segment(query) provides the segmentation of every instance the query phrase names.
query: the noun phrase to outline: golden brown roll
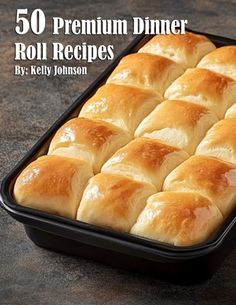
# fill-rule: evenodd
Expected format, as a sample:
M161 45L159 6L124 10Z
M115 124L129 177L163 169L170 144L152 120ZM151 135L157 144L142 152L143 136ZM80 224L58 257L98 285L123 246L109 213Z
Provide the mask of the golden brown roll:
M86 102L81 111L79 115L81 117L86 117L92 119L99 119L113 124L127 131L133 136L134 131L143 118L149 114L161 100L161 96L153 91L140 89L133 87L111 84L106 84L98 89L98 91Z
M232 105L227 111L225 115L225 118L236 118L236 103Z
M152 139L142 138L137 138L118 150L102 167L102 172L122 175L130 177L135 180L154 184L158 190L160 190L165 177L177 166L189 157L189 156L186 152Z
M186 34L172 35L174 34L166 35L157 35L153 38L138 51L144 53L151 53L156 55L160 55L168 58L182 65L185 69L187 68L196 66L200 59L205 55L215 49L214 44L206 37L202 35L199 35L188 32Z
M157 106L139 125L135 132L135 137L145 136L146 137L160 140L178 148L186 150L189 154L193 154L196 148L196 147L204 136L206 132L217 120L216 115L202 106L183 101L171 100L167 100Z
M135 53L126 56L122 59L109 78L108 77L107 83L112 83L126 85L137 86L138 88L149 89L157 91L163 95L168 86L179 76L184 73L182 66L165 57L148 54Z
M195 155L186 160L168 175L164 182L163 187L163 191L169 191L188 192L195 191L206 197L218 207L224 216L227 216L233 210L236 205L236 165L231 163L225 162L213 157Z
M219 118L223 118L226 111L236 100L236 83L233 79L211 71L205 69L196 68L192 69L189 69L180 77L175 81L172 84L165 92L165 99L173 99L189 101L203 106L209 109L216 114Z
M127 177L103 173L100 173L89 180L89 183L84 192L77 214L77 220L124 232L129 232L129 231L135 222L139 214L144 207L145 206L147 197L156 192L154 185L135 181Z
M32 208L49 213L74 219L76 218L76 214L83 191L89 178L93 175L91 167L84 161L76 159L62 157L60 156L43 156L28 165L17 178L14 188L14 197L17 203L23 206Z
M196 154L201 155L206 155L216 157L225 161L230 162L236 164L236 118L234 119L226 119L222 120L217 123L208 131L206 135L197 148Z
M218 48L212 52L203 57L201 61L199 62L198 67L208 69L215 72L219 73L232 78L236 81L236 45L231 45L233 46L226 46Z
M131 140L131 138L129 134L123 130L109 123L100 120L92 120L85 118L74 118L65 123L56 133L51 142L48 154L67 156L68 157L76 158L87 161L93 167L94 173L99 172L104 162L118 149L123 146Z
M147 204L141 213L131 231L131 233L147 238L171 244L177 246L191 246L202 242L208 239L219 227L223 220L222 214L216 206L206 198L195 192L162 192L153 195L147 199Z

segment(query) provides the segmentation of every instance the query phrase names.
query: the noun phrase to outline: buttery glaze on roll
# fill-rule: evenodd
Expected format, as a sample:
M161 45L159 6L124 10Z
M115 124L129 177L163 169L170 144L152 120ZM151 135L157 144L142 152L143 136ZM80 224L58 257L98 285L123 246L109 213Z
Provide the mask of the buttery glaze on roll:
M206 155L216 157L225 161L230 162L236 164L236 118L234 119L225 119L218 122L208 131L206 135L197 148L196 154L201 155Z
M202 35L194 34L186 31L186 34L172 35L174 34L166 35L156 35L138 51L141 53L149 53L166 57L182 65L185 69L196 66L200 59L205 55L215 49L214 44L206 37Z
M226 119L231 118L235 118L236 120L236 103L232 105L227 111L225 115L225 117Z
M195 103L203 106L207 108L213 112L217 115L219 119L223 118L226 111L236 100L236 81L230 78L214 72L205 69L195 68L193 69L189 69L180 77L175 81L172 84L165 92L165 99L174 99L187 101Z
M104 173L100 173L89 180L89 183L84 192L77 214L77 220L89 223L123 232L129 232L146 203L146 199L157 190L153 185L136 181L127 177Z
M100 120L92 120L85 118L74 118L63 125L56 133L51 142L48 154L59 155L63 155L63 156L81 159L91 164L95 173L99 172L104 162L118 149L123 146L131 140L131 138L129 134L123 130L109 123Z
M222 214L216 206L206 198L195 192L162 192L153 195L147 199L147 204L141 213L131 231L131 233L147 238L171 244L177 246L191 246L202 242L209 238L217 229L223 220Z
M224 216L228 216L231 211L236 207L236 165L218 159L213 157L195 155L186 160L170 173L165 180L163 186L163 190L166 191L189 192L194 191L206 197L218 207Z
M137 86L138 88L149 89L156 91L162 94L164 94L165 91L174 80L182 74L184 73L182 66L167 58L150 54L134 53L123 57L120 62L111 75L108 79L106 83L112 83L126 85Z
M109 122L129 132L133 137L134 131L138 125L144 117L148 115L155 107L162 100L161 95L150 90L145 90L133 87L111 84L106 84L98 89L96 93L87 101L81 110L79 117L84 117L92 119L97 119Z
M122 175L130 177L135 180L154 184L159 191L165 178L176 166L177 166L189 157L187 153L174 147L167 145L156 140L144 138L137 138L118 150L102 167L102 172Z
M219 73L232 78L232 79L236 80L236 45L231 45L233 46L226 46L218 48L212 52L203 57L201 61L199 62L198 67L208 69L215 72Z
M32 162L21 172L16 181L13 192L14 197L17 203L23 206L32 208L52 214L74 219L76 218L76 214L83 191L89 178L93 175L91 167L84 161L76 159L62 157L60 156L43 156Z
M206 132L217 120L216 115L204 107L193 103L182 101L167 100L158 105L139 125L135 132L135 137L139 137L141 136L160 140L166 143L184 150L191 154L195 151L196 147L204 136Z

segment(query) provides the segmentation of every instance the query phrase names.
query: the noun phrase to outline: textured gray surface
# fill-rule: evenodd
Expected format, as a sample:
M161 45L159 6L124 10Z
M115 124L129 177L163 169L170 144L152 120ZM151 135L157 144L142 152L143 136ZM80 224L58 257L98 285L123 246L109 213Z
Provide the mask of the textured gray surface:
M48 128L55 120L73 101L99 74L109 62L97 62L88 65L89 72L88 76L80 77L17 77L13 75L13 45L14 41L33 42L38 40L35 36L17 37L14 33L15 8L26 8L33 9L39 7L43 9L48 18L59 15L70 18L90 18L98 16L130 19L133 16L149 16L153 18L179 18L188 19L190 27L196 29L224 36L228 36L236 39L235 9L236 1L137 1L127 0L105 1L75 1L69 0L58 3L51 1L11 1L1 0L0 5L1 12L0 25L0 48L1 52L0 63L1 68L0 79L0 137L1 141L0 162L0 180ZM208 304L233 305L236 301L236 249L233 250L217 273L208 281L200 285L189 287L182 287L170 284L145 276L105 266L86 260L55 253L36 247L26 236L22 225L15 221L0 208L0 304L15 304L19 305L36 304L64 305L75 304L181 304ZM60 36L60 41L64 43L80 43L83 39L89 43L115 44L116 54L121 50L132 40L132 35L127 36L110 36L97 38L93 37ZM40 41L52 41L49 29L40 37Z

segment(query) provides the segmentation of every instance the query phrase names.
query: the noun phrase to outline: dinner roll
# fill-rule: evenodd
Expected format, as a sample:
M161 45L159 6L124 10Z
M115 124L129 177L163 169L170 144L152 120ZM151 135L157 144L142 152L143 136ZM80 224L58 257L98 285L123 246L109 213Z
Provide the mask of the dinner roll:
M165 99L175 99L189 101L203 106L209 109L215 113L219 118L223 118L226 111L236 100L236 81L230 78L214 72L205 69L196 68L192 69L189 69L180 77L175 81L172 84L165 92Z
M147 238L171 244L177 246L191 246L202 242L206 240L216 231L223 220L222 214L216 206L206 198L195 192L162 192L153 195L147 199L147 204L141 213L131 231L131 233Z
M218 48L208 54L202 58L203 59L199 62L198 67L208 69L232 78L236 81L236 45L232 45L230 46L226 46Z
M48 213L75 219L78 206L84 189L89 178L93 175L91 167L86 162L81 160L57 156L43 156L32 162L21 172L16 181L13 192L14 197L17 203L23 206L32 208L43 211Z
M153 38L138 51L144 53L151 53L156 55L160 55L168 58L182 65L185 69L187 68L196 66L200 59L205 55L215 49L214 44L205 36L187 32L184 34L180 34L176 35L172 34L168 35L157 35Z
M187 192L195 191L211 200L220 210L225 217L233 210L236 205L236 165L212 157L195 155L186 160L170 173L164 181L163 190L166 191L172 191Z
M177 77L184 73L182 66L167 58L161 56L157 56L150 54L133 53L122 58L120 62L111 75L108 79L106 83L112 83L126 85L136 86L139 88L149 89L157 91L163 95L167 88Z
M236 103L232 105L227 111L225 115L225 118L236 118Z
M220 121L213 126L207 133L205 137L199 145L196 150L196 154L205 155L216 157L228 162L232 162L232 163L236 164L236 118L234 119L225 119Z
M138 137L142 136L160 140L178 148L186 150L189 154L193 154L196 147L204 136L206 132L217 120L216 115L204 107L196 104L183 101L171 100L167 100L157 106L139 125L135 132L135 136Z
M131 138L129 134L123 130L107 122L95 120L91 120L86 118L74 118L65 123L56 133L51 142L49 149L49 154L58 155L81 159L91 164L95 173L99 172L104 162L119 148L123 146L131 140Z
M102 172L109 173L118 174L131 177L135 180L154 184L157 188L157 190L160 190L164 179L172 170L186 159L188 158L188 154L186 152L152 139L142 138L137 138L118 150L102 167Z
M129 232L141 211L145 206L147 197L156 192L154 185L135 181L127 177L104 173L100 173L89 180L89 183L84 192L77 214L77 220L100 226L105 227L124 232Z
M113 84L106 84L98 89L98 90L85 104L81 110L79 117L86 117L92 119L98 119L109 122L129 132L133 136L134 132L141 120L146 116L154 109L157 104L161 102L161 96L158 94L150 90L145 90L137 88Z

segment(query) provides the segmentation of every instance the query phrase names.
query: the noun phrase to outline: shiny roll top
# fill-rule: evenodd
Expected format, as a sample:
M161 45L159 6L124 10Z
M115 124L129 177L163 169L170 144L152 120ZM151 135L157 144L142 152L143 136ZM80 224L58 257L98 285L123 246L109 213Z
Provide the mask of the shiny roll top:
M131 139L130 135L123 130L109 123L102 121L92 120L85 118L74 118L69 121L58 130L52 140L49 149L49 154L66 156L67 157L75 158L83 160L92 165L94 173L98 173L100 170L103 163L118 149L130 141Z
M226 46L219 48L203 57L200 62L199 61L198 67L207 69L221 74L230 77L235 80L236 80L236 46L231 45L233 46Z
M53 214L70 218L75 219L77 211L83 191L89 179L93 175L91 167L84 161L77 159L67 158L59 156L43 156L29 164L21 173L18 177L15 184L13 193L15 200L23 206L32 208Z
M206 135L197 148L196 154L200 155L204 155L216 157L225 161L230 162L236 164L236 118L231 119L225 119L218 122L208 131Z
M161 98L160 94L150 90L146 90L133 87L119 85L113 84L107 84L100 87L97 91L84 105L80 112L79 117L85 117L91 119L97 119L108 122L128 132L133 136L135 130L142 119L146 116L154 109L157 104L161 102Z
M135 53L126 56L122 59L109 78L108 77L107 83L112 83L126 85L137 86L138 88L149 89L159 92L160 94L164 94L165 91L170 84L178 77L184 72L183 68L178 64L167 58L150 54L139 53Z
M100 173L90 179L88 185L85 190L77 214L77 220L78 220L124 232L129 232L143 208L144 208L147 198L156 191L155 187L150 184L139 182L124 176L104 173Z
M189 246L203 242L212 235L223 221L222 215L217 207L210 201L206 198L195 192L161 192L148 197L147 204L134 225L131 229L131 233L147 238L157 240L177 246Z
M197 146L204 136L206 132L217 120L217 118L215 114L203 106L192 103L178 100L167 100L158 105L139 125L135 132L135 137L141 137L139 136L160 140L168 144L184 150L190 154L193 154Z
M136 53L124 57L107 80L83 106L78 118L71 119L58 130L52 139L47 156L41 157L27 166L18 177L14 189L14 197L19 204L54 214L75 219L92 224L123 232L130 232L136 235L178 246L188 246L203 242L214 234L224 219L234 209L236 201L235 120L236 87L234 77L235 47L215 49L214 45L204 36L190 33L183 35L159 35L154 37ZM194 68L199 62L199 68Z
M186 160L169 174L165 180L163 186L163 191L186 192L197 192L208 199L217 206L225 218L236 206L236 165L213 157L195 155Z
M180 77L175 81L172 84L165 92L165 98L172 100L183 100L204 106L213 112L217 115L219 119L223 118L226 111L236 100L236 81L228 77L218 73L210 71L206 69L198 68L192 68L194 69L189 69Z
M178 34L180 35L159 35L155 36L139 50L139 53L149 53L166 57L182 65L184 69L196 66L200 59L205 55L215 49L214 45L209 39L202 35L199 35L188 32L184 35Z
M137 138L117 151L102 167L102 172L124 175L138 181L150 183L156 186L157 190L160 190L164 179L174 168L188 158L188 154L180 149L167 145L156 140L144 138Z

